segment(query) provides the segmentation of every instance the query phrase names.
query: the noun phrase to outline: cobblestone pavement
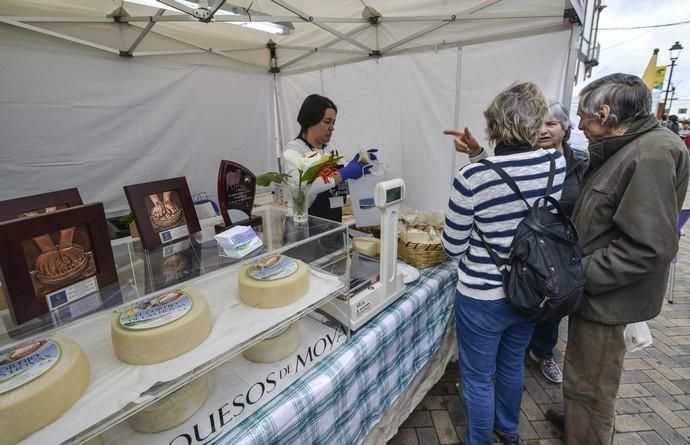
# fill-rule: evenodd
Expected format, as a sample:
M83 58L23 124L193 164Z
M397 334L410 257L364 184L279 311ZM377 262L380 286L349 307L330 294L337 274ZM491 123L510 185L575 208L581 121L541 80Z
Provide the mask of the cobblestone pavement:
M641 351L627 354L616 407L616 432L615 443L620 445L657 444L690 444L690 229L688 235L682 237L676 270L673 305L665 301L661 314L649 323L653 337L653 345ZM401 426L397 435L389 441L389 445L413 445L458 444L466 423L463 408L456 389L459 378L457 363L450 363L444 375ZM527 358L520 430L520 435L526 445L562 445L561 434L545 420L544 414L549 407L563 403L561 386L547 381L534 363ZM567 322L561 324L560 337L555 358L561 365L565 348Z

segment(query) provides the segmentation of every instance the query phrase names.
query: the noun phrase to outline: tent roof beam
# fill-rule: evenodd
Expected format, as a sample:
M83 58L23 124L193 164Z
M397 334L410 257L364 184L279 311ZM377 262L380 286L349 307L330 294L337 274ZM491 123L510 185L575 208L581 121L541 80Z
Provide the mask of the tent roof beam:
M285 67L289 66L302 60L312 55L317 53L319 50L327 48L339 42L340 40L338 37L329 41L317 48L310 48L308 52L302 55L292 59L279 67L281 70ZM348 32L347 35L350 36L354 35L360 32L365 29L369 28L370 24L366 23Z
M111 23L118 22L123 23L146 22L198 22L197 18L184 14L169 14L164 16L155 15L149 16L137 16L113 18L109 17L56 17L34 16L0 16L1 19L23 22L37 23L41 22L60 23ZM466 13L455 15L431 16L381 17L377 19L379 23L412 22L449 22L491 20L554 18L563 18L563 13L542 12L544 13L518 14L514 13L486 14L470 14ZM369 20L357 18L323 18L311 17L311 20L293 16L256 16L238 15L228 16L223 15L212 18L214 22L234 23L257 22L267 22L312 23L318 26L315 22L323 23L364 23L369 24ZM349 42L368 51L372 50L353 39ZM331 32L332 28L327 29L321 28L336 35L347 35L337 31Z
M311 23L320 28L361 49L365 50L368 53L374 51L366 45L335 29L318 20L304 12L296 8L283 0L270 0L274 3L301 17L305 22Z
M151 21L146 25L142 31L132 44L130 45L129 49L125 52L121 52L121 55L131 57L134 51L139 45L157 22ZM156 12L156 16L160 16L164 14L165 9L161 8Z
M0 17L0 22L13 26L64 40L108 52L119 55L120 51L116 49L105 46L60 33L13 20L7 17Z

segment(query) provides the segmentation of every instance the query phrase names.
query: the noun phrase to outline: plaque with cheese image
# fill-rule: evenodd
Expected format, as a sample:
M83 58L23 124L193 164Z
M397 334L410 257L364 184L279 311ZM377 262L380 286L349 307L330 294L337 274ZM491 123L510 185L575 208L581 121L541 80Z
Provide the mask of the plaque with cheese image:
M270 255L250 264L243 266L239 273L239 297L245 304L257 308L276 308L286 306L295 302L305 295L309 289L309 267L301 261L281 255Z
M210 311L206 300L200 293L184 289L179 289L132 304L116 312L111 321L111 336L115 354L121 361L132 364L145 365L160 363L176 357L195 348L207 338L211 330L212 322Z
M90 366L85 354L76 342L58 334L52 337L36 339L0 352L0 432L0 445L14 444L61 417L81 396L89 385L90 377Z

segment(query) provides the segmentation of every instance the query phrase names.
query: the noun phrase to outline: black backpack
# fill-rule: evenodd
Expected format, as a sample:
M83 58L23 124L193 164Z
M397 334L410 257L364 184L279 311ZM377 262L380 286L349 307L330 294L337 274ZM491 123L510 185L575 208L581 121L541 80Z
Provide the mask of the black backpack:
M577 232L573 223L563 211L558 201L550 195L555 173L555 160L551 157L550 170L545 196L538 198L532 206L528 204L515 182L504 170L484 158L480 162L494 170L526 205L529 212L519 224L512 242L508 260L504 261L497 255L486 241L482 232L474 226L491 258L501 272L504 291L514 310L521 314L531 322L539 322L559 319L575 311L583 300L585 279L584 268L581 261L582 253ZM556 209L556 213L552 213L548 208L548 203Z

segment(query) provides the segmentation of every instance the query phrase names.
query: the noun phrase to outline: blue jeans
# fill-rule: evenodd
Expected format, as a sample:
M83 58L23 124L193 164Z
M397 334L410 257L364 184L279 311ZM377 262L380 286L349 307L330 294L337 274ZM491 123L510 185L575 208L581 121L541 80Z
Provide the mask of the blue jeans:
M558 336L560 320L555 321L548 321L536 324L531 339L528 350L529 348L539 359L548 360L553 358L553 352L558 340Z
M508 435L518 435L519 420L524 380L524 355L532 333L534 325L526 322L524 318L512 310L507 299L488 301L473 299L456 292L456 324L461 376L463 384L462 394L467 416L467 427L463 443L467 445L480 445L491 444L493 428Z

